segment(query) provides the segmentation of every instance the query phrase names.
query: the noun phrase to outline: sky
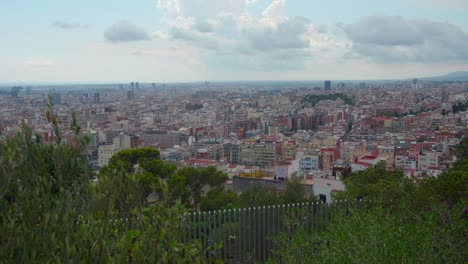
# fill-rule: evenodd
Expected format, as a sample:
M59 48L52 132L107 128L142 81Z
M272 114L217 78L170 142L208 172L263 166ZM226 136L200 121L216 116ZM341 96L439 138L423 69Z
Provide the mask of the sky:
M468 70L468 0L229 0L0 0L0 83L72 83L167 82L239 80L325 80L397 79L441 75L454 71Z

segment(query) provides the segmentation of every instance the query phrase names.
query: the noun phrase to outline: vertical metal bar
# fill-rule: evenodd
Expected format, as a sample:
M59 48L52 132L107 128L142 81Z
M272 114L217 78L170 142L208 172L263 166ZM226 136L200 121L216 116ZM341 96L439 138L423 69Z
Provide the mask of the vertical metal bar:
M211 222L212 214L210 210L208 213L208 226L207 243L208 255L209 259L209 263L211 263L212 251L212 227Z
M213 232L212 241L213 247L214 249L213 256L217 258L219 252L216 246L215 246L219 241L219 234L220 228L218 220L217 222L218 216L218 214L216 210L214 210L213 213L213 229L212 234Z
M290 231L291 229L290 233L293 230L296 225L297 221L296 223L296 207L297 207L295 203L292 203L290 207L290 217L289 215L290 221Z
M300 206L298 210L299 213L298 218L300 222L301 226L304 232L305 230L306 232L306 228L305 213L305 203L302 203L298 205Z
M227 237L228 241L228 258L231 258L232 256L232 251L231 234L231 209L228 209L228 215L227 219L228 233Z
M272 237L271 232L271 208L269 205L267 208L267 216L266 214L267 220L267 234L265 238L266 238L267 243L266 260L268 260L270 256L271 246L271 241Z
M279 221L280 223L279 216L279 205L277 206L273 205L273 214L272 221L274 233L276 235L280 234L279 233ZM276 244L276 243L274 241L273 246L274 248Z
M192 223L193 229L193 240L196 240L197 238L197 221L195 220L197 220L196 216L197 218L196 212L193 212L193 219Z
M310 234L310 207L310 203L308 202L307 201L304 208L305 214L306 231L306 232L309 236Z
M238 250L238 261L240 262L242 259L242 249L241 226L241 213L242 213L241 209L237 209L237 211L238 233L236 237L238 242L237 248Z
M321 206L322 202L320 200L317 205L317 225L318 227L317 234L320 234L321 230L321 226L322 220L321 221L322 210Z
M298 229L303 227L301 217L301 205L302 204L298 203L296 205L296 211L295 216L296 214L296 219L294 221L298 223L296 229L294 231L295 233ZM299 257L302 256L302 247L299 247L299 249L297 253L297 258L298 260L302 258Z
M316 234L318 235L320 232L320 205L319 207L320 203L321 202L317 202L316 205L316 223L317 229L316 227L317 231Z
M304 222L305 224L304 213L304 207L305 209L304 203L298 203L297 206L297 218L300 224L300 226L305 232L305 227Z
M296 203L295 212L295 219L297 220L295 220L298 224L297 223L297 227L302 227L302 225L303 221L301 216L302 214L301 209L303 208L300 203Z
M290 237L290 235L293 221L292 212L292 208L293 204L289 204L289 203L287 204L286 219L287 219L286 224L286 234L287 232L289 239Z
M326 229L326 225L328 224L329 220L329 208L330 204L328 203L324 203L325 207L325 216L324 229Z
M309 206L308 212L309 210L309 220L308 218L309 224L309 228L310 236L312 236L313 238L314 232L314 203L312 202L310 202L308 208Z
M295 221L296 215L295 217L296 205L294 202L289 208L288 217L289 221L289 225L288 232L291 236L293 234L294 226L296 222Z
M217 227L216 229L217 221L216 222L217 218L216 210L213 210L212 213L211 222L212 220L212 229L211 234L212 232L211 239L213 244L215 244L217 241Z
M287 204L283 204L282 210L281 214L282 213L281 219L282 221L282 228L281 232L284 233L286 233L287 219L286 215L287 209L286 211L287 207Z
M320 216L322 212L321 208L320 207L321 203L322 204L321 200L320 202L317 202L317 224L316 222L317 228L317 237L320 233L320 224L321 226Z
M227 258L227 253L226 255L227 250L227 246L226 231L227 226L226 223L226 209L224 209L223 214L223 242L224 258L224 262L226 262Z
M324 227L324 231L326 228L326 224L327 226L329 219L328 221L329 215L329 205L330 207L329 203L324 203L325 209L325 216Z
M321 205L321 222L320 229L321 227L321 232L323 232L324 222L325 210L324 206L324 202L322 202Z
M222 212L223 211L220 210L216 211L217 225L216 238L215 242L221 244L219 245L224 246L223 243L221 233L223 228L222 225ZM220 259L222 255L222 248L223 247L219 248L219 253L218 251L217 255L220 255L216 257L219 259Z
M247 223L246 220L246 208L244 208L243 211L243 228L244 248L244 259L247 253L247 248L248 240L246 236ZM242 258L241 260L241 264L243 262Z
M202 243L201 239L203 238L201 237L202 231L202 216L201 212L198 212L198 222L197 222L199 234L198 232L198 238L200 241L200 243Z
M206 217L206 212L203 212L203 244L205 252L205 256L206 258L207 250L207 234Z
M253 232L251 218L252 220L252 214L250 206L248 209L248 224L249 228L248 233L248 244L249 256L253 245L252 238Z
M217 213L218 223L217 242L218 242L220 246L219 250L219 254L218 259L222 260L221 259L223 254L224 243L222 233L223 228L222 217L222 210L218 210Z
M262 247L262 259L264 263L266 260L266 240L267 242L266 233L266 208L267 207L263 206L262 211Z
M256 207L253 207L253 215L252 219L253 223L252 222L253 230L253 250L254 254L253 254L256 259L257 255L257 233L258 229L256 221L257 221L257 212Z
M347 210L348 212L347 204L348 206L347 201L347 199L344 199L344 206L343 204L344 210L344 214L345 216L348 214Z
M260 206L256 208L256 228L257 232L256 233L257 237L256 241L256 245L257 251L256 249L257 255L257 260L261 259L262 248L261 247L261 208Z
M274 204L273 209L273 219L275 222L274 226L275 228L275 234L279 234L280 226L280 218L279 211L280 205L276 206Z

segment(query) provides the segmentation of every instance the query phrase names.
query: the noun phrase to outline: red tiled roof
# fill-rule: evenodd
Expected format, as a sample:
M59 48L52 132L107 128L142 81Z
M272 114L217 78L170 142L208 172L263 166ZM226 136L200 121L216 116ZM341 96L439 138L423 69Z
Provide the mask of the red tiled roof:
M366 167L371 166L371 164L363 162L357 161L358 162L353 162L353 164L364 166Z
M358 159L360 160L373 160L377 158L376 156L363 156Z

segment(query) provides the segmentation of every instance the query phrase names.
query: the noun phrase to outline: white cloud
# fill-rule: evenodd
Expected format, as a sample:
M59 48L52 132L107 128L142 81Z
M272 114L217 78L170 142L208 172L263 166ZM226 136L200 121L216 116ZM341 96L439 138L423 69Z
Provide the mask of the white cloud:
M149 34L142 28L126 20L122 20L112 25L104 32L104 36L107 41L115 43L122 42L142 41L146 40L150 40Z
M158 0L157 3L157 7L163 11L166 12L171 15L178 15L180 14L180 10L179 1L177 0Z
M456 26L447 23L443 23L426 20L412 20L397 16L370 16L361 18L358 22L351 24L342 26L344 31L349 39L352 43L352 49L355 54L366 57L378 62L436 62L459 61L468 61L468 33Z
M269 6L262 12L262 16L266 19L271 21L272 23L284 21L286 18L284 14L285 2L285 0L273 0Z
M247 7L253 1L241 0L159 0L157 7L164 12L169 29L168 34L173 40L191 47L196 47L200 49L202 61L207 63L209 67L219 68L221 66L230 67L234 65L243 64L243 68L260 68L264 67L280 69L282 65L289 68L300 68L305 66L304 61L308 59L313 55L334 47L333 41L318 30L308 19L300 17L287 17L284 12L286 0L273 0L264 10L259 17L249 14ZM227 62L223 64L216 63L220 60Z
M162 31L156 31L151 34L151 36L152 38L157 39L167 39L169 38L168 34Z

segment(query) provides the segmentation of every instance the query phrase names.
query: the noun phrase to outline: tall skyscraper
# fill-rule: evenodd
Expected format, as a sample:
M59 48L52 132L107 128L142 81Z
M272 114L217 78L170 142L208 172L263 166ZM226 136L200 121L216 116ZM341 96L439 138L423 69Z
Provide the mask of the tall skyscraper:
M326 80L324 83L324 90L327 91L331 91L331 82L330 80Z
M135 82L135 89L139 89L139 82Z
M133 82L132 82L130 84L132 91L135 87L135 83Z
M95 92L94 94L93 92L93 103L95 104L99 104L100 102L100 96L99 92Z
M133 90L129 90L128 92L127 90L127 99L131 101L132 100L134 100L134 91Z

